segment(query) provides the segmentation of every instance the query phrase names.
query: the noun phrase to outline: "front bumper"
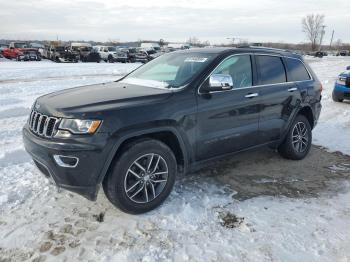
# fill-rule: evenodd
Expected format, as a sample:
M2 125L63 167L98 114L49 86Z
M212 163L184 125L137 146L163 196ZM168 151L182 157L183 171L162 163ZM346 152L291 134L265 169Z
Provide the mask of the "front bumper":
M337 97L339 99L350 99L350 87L336 83L333 92L333 96Z
M29 153L42 173L56 184L57 186L79 194L90 200L96 200L99 184L99 178L101 173L104 168L105 161L108 155L108 149L104 147L101 143L89 143L89 141L80 140L72 141L55 141L55 139L45 139L33 134L26 125L23 129L23 140L26 151ZM73 156L79 159L77 164L74 168L60 166L54 158L55 155L68 156ZM92 139L90 138L85 138L85 140Z

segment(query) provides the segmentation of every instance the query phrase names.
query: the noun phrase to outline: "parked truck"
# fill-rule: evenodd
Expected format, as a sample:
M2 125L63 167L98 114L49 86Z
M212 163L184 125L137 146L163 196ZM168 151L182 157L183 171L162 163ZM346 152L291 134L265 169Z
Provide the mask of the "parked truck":
M36 57L41 57L36 48L30 48L28 44L24 42L11 42L9 45L9 47L2 50L2 53L4 57L8 59L12 59L21 60L26 54L31 53L35 53Z

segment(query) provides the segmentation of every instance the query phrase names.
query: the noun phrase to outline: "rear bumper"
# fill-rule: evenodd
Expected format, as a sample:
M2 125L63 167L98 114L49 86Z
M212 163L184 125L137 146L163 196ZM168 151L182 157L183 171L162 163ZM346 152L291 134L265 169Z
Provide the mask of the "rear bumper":
M78 142L75 143L71 141L68 143L56 142L41 138L33 134L28 130L26 125L23 129L23 140L26 151L29 153L42 173L59 187L79 194L90 200L96 200L99 185L98 184L99 176L104 167L106 157L108 154L105 150L97 145ZM66 167L60 166L54 158L55 155L68 156L73 156L79 160L76 166L72 167Z
M333 96L337 97L339 99L350 99L350 87L344 86L345 85L335 84L335 86L333 90Z

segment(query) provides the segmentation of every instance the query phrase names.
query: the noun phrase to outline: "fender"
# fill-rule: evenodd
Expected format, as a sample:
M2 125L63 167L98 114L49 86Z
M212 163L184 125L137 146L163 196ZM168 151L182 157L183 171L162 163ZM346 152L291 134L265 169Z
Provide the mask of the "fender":
M298 108L295 110L294 111L291 117L289 122L286 127L281 136L281 139L279 140L278 145L284 140L288 133L290 129L292 124L297 116L301 110L305 108L309 108L311 111L314 119L314 111L312 107L310 105L306 104L300 104Z
M184 141L178 130L174 127L169 126L166 126L162 127L152 128L136 131L128 134L117 140L114 144L108 155L103 168L97 179L97 184L100 184L103 180L108 171L109 168L117 152L122 144L127 140L134 137L160 132L170 132L174 134L177 138L179 142L182 153L184 157L184 171L185 173L188 168L189 162L189 155Z

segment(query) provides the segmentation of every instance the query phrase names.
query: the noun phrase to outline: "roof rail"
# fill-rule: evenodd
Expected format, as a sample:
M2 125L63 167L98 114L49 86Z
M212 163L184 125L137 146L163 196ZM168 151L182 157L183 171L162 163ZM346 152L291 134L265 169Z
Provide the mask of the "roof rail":
M292 51L285 49L281 49L268 47L260 46L259 46L243 45L239 46L236 47L238 48L246 48L261 49L265 49L273 51L288 52L292 52Z

